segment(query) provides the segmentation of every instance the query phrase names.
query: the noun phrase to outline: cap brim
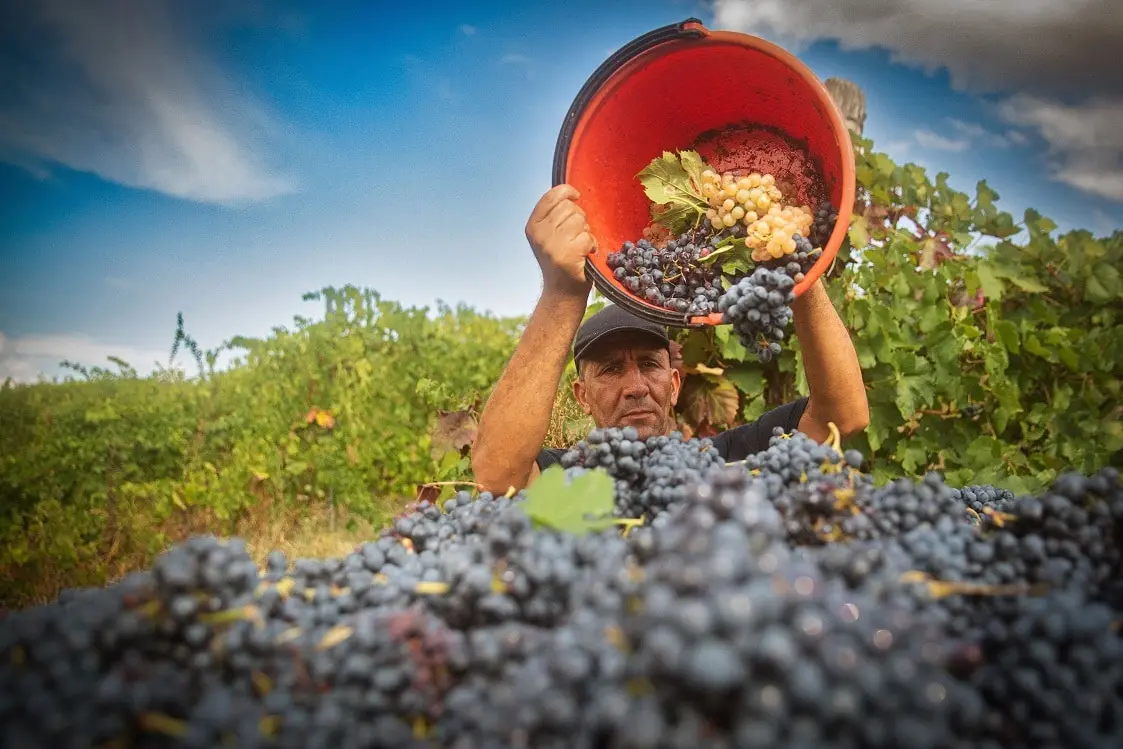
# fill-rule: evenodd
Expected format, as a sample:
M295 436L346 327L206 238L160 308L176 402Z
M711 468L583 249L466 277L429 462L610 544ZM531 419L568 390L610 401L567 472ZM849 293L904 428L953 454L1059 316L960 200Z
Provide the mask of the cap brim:
M574 361L578 360L599 342L607 338L625 333L640 334L660 343L663 347L669 347L670 341L668 336L646 328L631 326L617 326L601 332L584 343L580 349L575 349L573 353Z

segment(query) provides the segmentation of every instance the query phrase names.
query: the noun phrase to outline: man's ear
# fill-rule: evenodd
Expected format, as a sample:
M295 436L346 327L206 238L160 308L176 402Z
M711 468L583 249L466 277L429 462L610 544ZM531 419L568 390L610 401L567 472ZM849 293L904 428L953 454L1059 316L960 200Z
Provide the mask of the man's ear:
M586 415L591 415L591 409L588 402L587 393L587 386L580 374L572 383L572 390L576 400Z
M676 405L680 394L682 381L681 380L681 374L677 368L672 368L672 386L671 403L672 407Z

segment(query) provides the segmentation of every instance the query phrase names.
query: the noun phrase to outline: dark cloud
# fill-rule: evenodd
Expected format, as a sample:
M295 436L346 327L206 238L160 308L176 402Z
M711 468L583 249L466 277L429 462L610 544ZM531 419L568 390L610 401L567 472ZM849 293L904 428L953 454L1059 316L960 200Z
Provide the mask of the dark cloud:
M933 72L946 70L954 87L966 92L999 94L998 116L1012 129L999 135L972 123L956 122L943 131L924 130L915 134L918 141L932 148L963 150L975 144L1003 147L1026 140L1019 128L1039 135L1049 151L1053 178L1082 191L1123 202L1123 63L1119 62L1123 45L1123 0L940 0L714 0L715 27L739 30L769 38L797 52L810 42L831 39L847 50L887 49L893 61Z

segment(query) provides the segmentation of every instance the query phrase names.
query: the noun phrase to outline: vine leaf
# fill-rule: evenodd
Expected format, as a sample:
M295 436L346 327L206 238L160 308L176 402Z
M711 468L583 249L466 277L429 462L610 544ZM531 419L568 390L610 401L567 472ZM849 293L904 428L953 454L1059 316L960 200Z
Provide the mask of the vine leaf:
M739 408L739 395L737 389L729 379L708 375L690 376L683 391L683 413L699 432L704 431L703 426L727 425L731 426L736 419Z
M527 498L522 504L523 509L536 525L576 534L605 529L613 524L612 512L614 507L614 482L610 475L602 469L592 469L567 482L564 468L555 464L543 472L527 491Z
M431 436L431 447L435 457L454 451L460 454L464 454L465 449L472 445L476 436L477 428L477 421L471 410L456 410L452 411L438 410L438 415Z
M689 225L698 223L708 207L708 203L701 194L701 173L704 167L700 156L693 152L682 152L678 155L669 151L664 151L661 157L654 158L636 177L644 187L645 193L653 204L653 218L677 235Z

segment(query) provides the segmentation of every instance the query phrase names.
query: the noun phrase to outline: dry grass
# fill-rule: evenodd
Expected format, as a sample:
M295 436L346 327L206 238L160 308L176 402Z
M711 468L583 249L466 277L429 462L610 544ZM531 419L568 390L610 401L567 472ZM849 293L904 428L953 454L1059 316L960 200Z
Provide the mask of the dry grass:
M551 416L544 447L559 448L567 448L586 436L591 429L595 426L591 418L584 413L572 393L572 382L575 377L575 372L567 371L560 384Z
M376 537L379 531L377 524L338 509L332 512L322 504L279 510L264 504L232 524L223 524L205 512L181 513L157 525L146 524L143 518L134 516L127 527L119 527L113 537L105 539L100 557L74 565L40 557L36 562L17 569L0 569L0 610L22 608L51 601L65 588L103 585L135 571L149 568L160 553L170 546L193 535L212 534L225 537L235 536L244 539L253 558L262 566L270 551L281 550L291 560L299 557L324 558L343 556L365 541ZM384 515L388 516L402 503L387 502ZM225 532L216 531L225 525L230 529Z

